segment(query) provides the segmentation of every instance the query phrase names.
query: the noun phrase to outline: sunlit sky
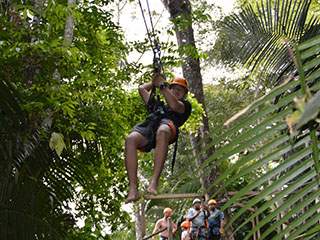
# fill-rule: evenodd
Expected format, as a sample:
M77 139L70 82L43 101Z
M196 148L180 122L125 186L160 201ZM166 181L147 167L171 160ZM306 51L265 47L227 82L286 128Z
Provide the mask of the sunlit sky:
M120 15L120 24L124 31L125 37L130 41L139 41L143 40L146 36L146 30L142 15L140 9L138 5L134 8L132 3L126 5L123 9ZM164 7L160 0L148 0L150 9L150 11L155 11L159 14L162 14L160 18L153 17L152 20L156 30L161 30L169 24L169 13ZM227 72L223 69L219 68L214 68L206 71L202 70L203 82L206 83L210 83L212 78L216 76L218 77L225 76L230 76L233 74ZM208 0L207 3L212 3L222 8L223 12L226 14L232 11L236 0ZM152 63L153 56L150 47L150 52L146 53L143 55L136 53L131 53L129 56L129 61L138 61L143 63L148 64ZM175 36L161 35L163 36L159 36L160 40L165 42L170 41L176 42ZM178 76L182 76L182 68L175 69L174 75ZM146 11L147 9L146 0L141 0L142 6ZM149 23L149 19L146 19L148 25ZM148 17L147 13L145 13L145 17Z

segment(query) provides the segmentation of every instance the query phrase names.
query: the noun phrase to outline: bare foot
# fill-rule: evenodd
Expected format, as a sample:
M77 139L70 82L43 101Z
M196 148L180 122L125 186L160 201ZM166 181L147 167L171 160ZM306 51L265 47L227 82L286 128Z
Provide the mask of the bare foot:
M129 193L127 198L125 202L125 204L129 203L133 201L135 201L141 198L141 195L139 191L137 190L139 189L134 189L136 190L129 190Z
M147 192L153 195L157 195L157 184L156 183L152 183L152 181L147 189Z

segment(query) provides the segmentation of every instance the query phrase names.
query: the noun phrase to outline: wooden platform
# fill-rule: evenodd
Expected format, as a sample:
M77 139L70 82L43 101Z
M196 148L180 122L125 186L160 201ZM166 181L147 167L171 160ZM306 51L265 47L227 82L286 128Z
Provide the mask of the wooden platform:
M155 200L172 199L176 199L193 198L199 198L203 196L203 194L197 193L189 193L185 194L172 194L154 195L145 195L142 197L146 200Z

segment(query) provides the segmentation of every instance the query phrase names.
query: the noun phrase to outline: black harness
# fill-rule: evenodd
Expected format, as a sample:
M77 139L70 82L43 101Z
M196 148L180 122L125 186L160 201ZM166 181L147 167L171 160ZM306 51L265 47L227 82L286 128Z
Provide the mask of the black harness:
M147 117L150 121L154 121L156 123L160 122L160 120L164 118L168 118L164 108L164 102L159 100L159 95L157 95L157 101L155 98L155 94L151 92L151 93L147 106L147 108L150 113L151 114ZM171 167L171 171L173 174L173 171L175 163L176 156L178 143L178 137L179 131L180 130L176 129L176 135L177 135L175 143L172 161Z

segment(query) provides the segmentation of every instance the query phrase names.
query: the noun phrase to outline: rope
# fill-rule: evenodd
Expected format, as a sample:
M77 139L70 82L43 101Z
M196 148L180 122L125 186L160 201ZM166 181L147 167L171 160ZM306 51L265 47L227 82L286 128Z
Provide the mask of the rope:
M146 19L144 13L143 8L141 2L141 0L139 0L139 4L142 15L146 29L148 37L149 42L153 52L154 57L153 58L153 69L155 73L162 73L164 77L166 79L163 66L161 60L161 45L159 41L157 40L156 35L154 29L151 13L150 9L149 2L150 1L146 0L148 12L150 20L151 29L151 33L150 33ZM151 36L151 35L153 36L153 41Z
M175 163L176 156L178 144L178 137L175 143L173 155L172 161L171 172L173 175L173 171Z
M139 0L139 4L142 15L147 33L151 48L152 48L153 54L153 67L154 73L162 73L164 77L165 78L166 78L161 60L161 45L157 39L156 40L156 35L154 31L154 28L150 9L149 2L150 1L146 0L148 12L150 20L151 29L153 38L153 41L151 37L151 36L143 9L142 5L141 0ZM156 89L154 86L151 91L150 97L148 102L148 106L152 100L156 95ZM157 96L157 100L160 101L160 92Z

